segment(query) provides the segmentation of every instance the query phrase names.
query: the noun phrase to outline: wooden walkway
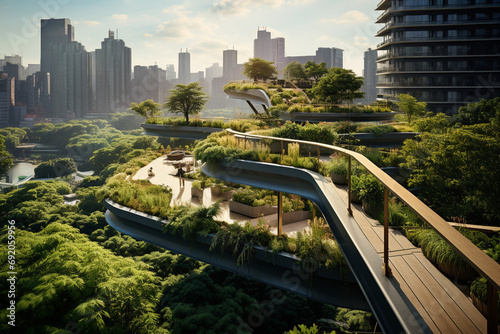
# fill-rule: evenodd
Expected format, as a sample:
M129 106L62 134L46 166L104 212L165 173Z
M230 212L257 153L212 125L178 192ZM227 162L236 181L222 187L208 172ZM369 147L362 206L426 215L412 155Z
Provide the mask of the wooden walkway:
M389 252L390 266L394 279L408 299L419 313L430 329L434 333L487 333L487 320L465 295L424 256L420 248L415 247L400 231L389 229ZM366 216L360 205L352 204L352 209L354 218L367 238L378 254L383 258L383 227L378 221ZM337 192L347 206L347 194L346 187L333 184Z

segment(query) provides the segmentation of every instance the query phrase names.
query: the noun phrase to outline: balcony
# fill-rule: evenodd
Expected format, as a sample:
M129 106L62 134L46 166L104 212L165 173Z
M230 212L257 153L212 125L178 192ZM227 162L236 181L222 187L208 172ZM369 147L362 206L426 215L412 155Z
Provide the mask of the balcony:
M416 27L421 26L425 27L430 26L455 26L462 25L473 26L487 24L496 24L500 23L496 20L477 20L473 21L467 20L457 20L453 21L425 21L403 22L389 22L382 28L377 32L376 36L380 37L384 35L387 35L388 29L403 27ZM387 32L383 34L383 32Z
M377 49L379 49L390 44L397 43L402 43L406 42L411 43L440 42L444 41L449 42L472 41L478 41L491 42L495 40L500 40L500 36L482 37L468 37L450 36L448 37L410 37L394 38L390 38L381 43L377 45Z

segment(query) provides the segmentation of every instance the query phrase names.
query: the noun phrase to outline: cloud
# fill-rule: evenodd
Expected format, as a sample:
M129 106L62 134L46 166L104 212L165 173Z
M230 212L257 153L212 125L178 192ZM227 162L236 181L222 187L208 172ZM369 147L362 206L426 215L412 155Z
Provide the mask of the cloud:
M370 18L365 14L357 10L353 10L342 14L340 17L329 20L326 21L329 22L333 22L337 24L338 24L361 23L370 21Z
M370 44L369 42L370 42L368 38L363 36L356 35L354 38L354 44L355 46L359 46L367 48Z
M214 12L219 13L226 15L239 15L244 14L250 11L254 8L265 6L278 7L284 4L286 0L220 0L214 4L212 9Z
M152 37L153 37L153 35L149 33L144 33L143 36L145 37L149 37L147 38Z
M101 23L97 21L73 21L73 24L77 25L81 25L92 26L100 25Z
M128 15L124 14L115 14L111 16L112 19L117 21L121 21L122 22L128 20Z
M163 10L164 13L175 14L174 18L161 23L157 26L155 35L158 37L169 40L182 40L194 38L198 36L205 36L211 34L217 25L209 21L205 17L199 16L194 16L189 12L185 11L183 7L179 6L173 6Z

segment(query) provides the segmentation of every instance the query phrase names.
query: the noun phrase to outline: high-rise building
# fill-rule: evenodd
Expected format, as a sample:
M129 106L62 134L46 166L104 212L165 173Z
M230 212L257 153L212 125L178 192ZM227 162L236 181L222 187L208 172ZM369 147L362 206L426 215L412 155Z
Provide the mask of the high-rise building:
M49 86L54 86L54 76L50 74L53 73L55 68L59 67L61 64L61 59L53 57L54 52L54 48L61 44L66 44L74 41L74 30L70 20L66 18L62 19L41 19L41 53L40 72L44 77L39 82L48 86L41 87L41 98L43 106L50 116L55 116L52 107L49 94L55 91Z
M15 91L16 97L18 100L21 94L21 80L25 80L24 75L23 77L24 72L24 68L21 64L7 62L3 67L3 72L7 74L10 78L15 78Z
M12 108L15 104L15 78L8 77L7 73L0 72L0 128L11 126L10 122L11 118L10 116Z
M179 82L182 84L187 84L191 83L191 74L190 59L190 55L188 51L182 52L182 48L178 59L179 63L178 67L179 71Z
M367 49L369 50L364 52L364 68L363 72L364 82L363 86L361 87L361 91L365 93L363 100L364 104L370 104L377 100L377 83L378 79L377 74L377 50Z
M166 67L166 79L170 81L171 80L175 80L176 78L176 74L175 69L173 64L167 64Z
M271 38L271 32L268 32L265 27L262 31L259 26L257 34L257 39L254 40L254 58L261 58L265 60L273 62L278 71L282 70L286 66L285 61L285 40L283 37Z
M50 101L51 109L48 116L58 118L67 119L84 117L92 108L92 86L91 69L92 63L90 54L81 43L74 41L69 43L59 44L52 47L52 59L57 60L56 65L52 66L50 74Z
M223 51L223 77L230 81L235 79L237 74L236 72L237 66L237 50L232 50L228 49Z
M376 22L385 24L376 35L383 38L383 42L378 45L379 54L378 67L379 81L377 86L381 98L395 100L400 93L410 94L420 101L426 102L429 110L436 112L455 113L460 106L486 98L500 97L500 0L456 0L452 1L434 0L382 0L376 8L383 11Z
M112 113L118 109L128 107L131 101L131 93L132 89L131 76L131 49L125 46L125 41L115 38L114 31L108 31L108 37L101 42L101 49L96 49L95 53L96 75L96 106L95 111L99 113Z
M268 61L272 61L272 51L271 32L268 32L265 27L262 31L259 26L257 34L257 39L254 40L254 58L260 58L264 59Z
M147 67L147 66L136 65L134 68L134 78L132 81L132 101L137 103L148 99L152 99L158 103L164 103L169 86L166 79L167 71L155 65Z
M338 48L319 47L316 52L316 63L320 63L324 62L326 64L326 68L330 68L337 67L343 68L343 50Z
M271 53L272 58L271 61L273 61L278 71L278 73L284 69L285 65L285 39L282 37L276 37L278 38L274 38L271 40L272 50L272 55Z

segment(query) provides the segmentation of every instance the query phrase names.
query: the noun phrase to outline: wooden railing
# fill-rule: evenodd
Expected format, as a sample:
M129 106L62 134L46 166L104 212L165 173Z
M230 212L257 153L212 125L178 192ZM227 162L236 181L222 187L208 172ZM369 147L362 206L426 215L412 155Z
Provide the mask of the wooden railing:
M388 175L362 154L336 146L321 143L243 133L228 129L227 132L238 138L243 138L246 142L247 138L272 140L281 142L281 154L283 154L283 143L288 142L307 145L316 146L319 160L320 148L326 148L348 156L348 199L347 210L352 216L351 203L352 190L351 186L352 158L356 161L383 184L384 188L384 262L383 270L386 276L391 276L388 257L389 253L388 223L388 198L390 192L397 197L410 208L435 231L469 264L483 277L487 280L487 309L488 333L497 333L498 314L497 310L498 294L500 290L500 265L487 255L414 195Z

